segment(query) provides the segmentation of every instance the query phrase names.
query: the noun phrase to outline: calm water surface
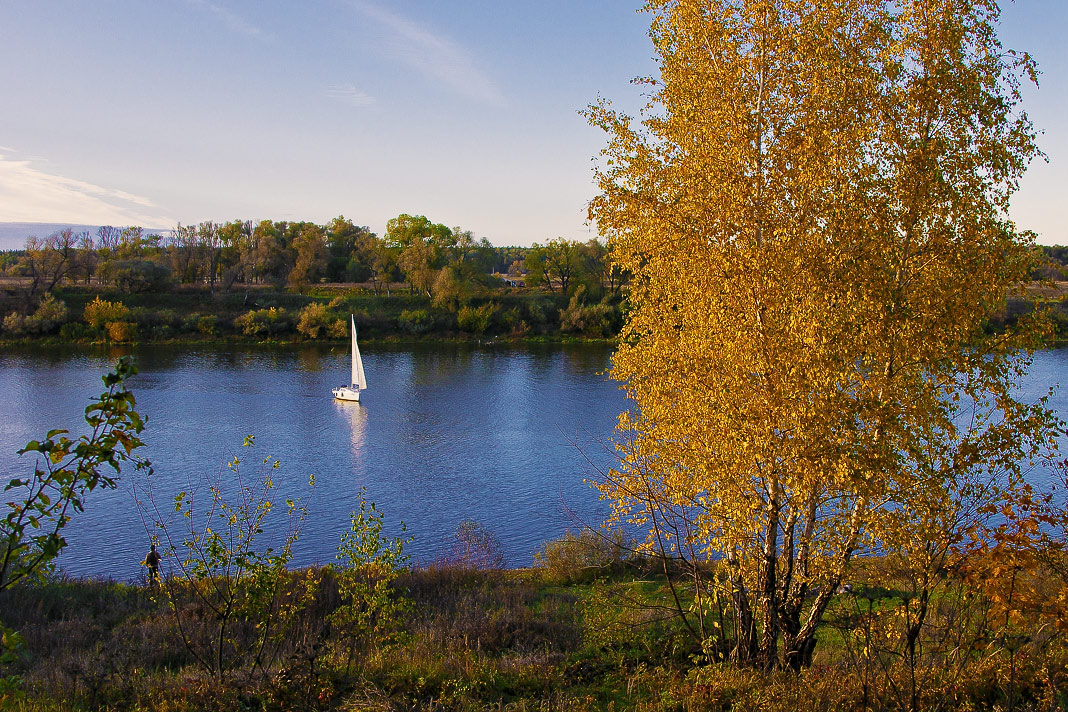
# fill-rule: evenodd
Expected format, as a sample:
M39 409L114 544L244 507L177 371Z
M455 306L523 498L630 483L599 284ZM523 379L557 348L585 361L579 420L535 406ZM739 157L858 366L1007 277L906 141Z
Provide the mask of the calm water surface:
M283 463L275 473L277 501L304 496L310 511L295 553L298 564L330 561L362 487L384 513L387 529L397 535L401 520L414 540L408 549L417 561L430 561L450 549L459 522L473 518L499 537L510 566L529 565L541 544L577 526L576 520L599 521L605 509L585 480L612 461L608 443L616 418L627 403L615 384L605 379L611 351L604 346L510 348L436 345L363 348L369 388L360 404L333 401L329 390L348 379L348 351L320 348L210 351L143 348L134 353L140 372L129 384L147 421L142 453L154 463L154 495L163 510L176 492L193 488L203 474L223 474L224 483L235 481L224 465L253 433L256 445L242 465L246 481L256 478L256 463L271 454ZM55 426L83 432L82 412L89 399L102 391L101 377L119 354L48 350L0 353L0 472L13 474L31 465L13 452ZM68 574L134 578L149 541L136 501L145 484L131 474L114 492L93 492L85 513L75 517L66 532L70 546L59 561ZM276 541L285 524L278 518L266 533ZM308 475L315 475L315 488L307 488Z
M283 463L275 474L277 499L305 497L310 513L296 550L296 564L329 563L362 487L384 513L389 533L398 534L401 520L414 540L408 549L417 561L430 561L448 551L456 528L465 518L479 521L502 541L509 566L527 566L541 545L582 521L599 522L606 510L586 481L613 461L609 443L616 417L628 404L616 385L604 376L612 352L605 346L488 347L437 345L364 348L369 389L360 404L334 402L329 390L347 379L348 355L340 349L306 348L208 351L166 348L136 350L139 373L130 384L148 421L143 454L153 461L156 500L164 507L178 491L193 489L203 475L218 475L232 487L235 478L224 468L248 434L256 435L255 450L242 467L249 482L257 475L254 463L271 454ZM54 427L70 427L80 434L84 406L103 389L100 379L120 353L35 349L0 353L0 471L5 480L32 465L14 454L18 448ZM149 542L132 486L141 480L130 474L116 491L92 493L85 513L74 518L66 533L70 545L59 562L66 573L133 579ZM1068 349L1039 352L1018 394L1024 401L1035 401L1068 375ZM1068 391L1057 391L1052 406L1068 419ZM265 532L276 542L286 525L278 518ZM307 488L308 475L315 475L316 487Z

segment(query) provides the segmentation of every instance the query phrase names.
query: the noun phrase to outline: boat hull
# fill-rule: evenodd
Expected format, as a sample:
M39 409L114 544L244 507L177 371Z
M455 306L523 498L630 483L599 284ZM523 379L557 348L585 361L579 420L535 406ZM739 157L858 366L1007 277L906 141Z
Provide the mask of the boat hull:
M348 387L340 387L333 390L332 393L335 399L339 400L359 402L361 390Z

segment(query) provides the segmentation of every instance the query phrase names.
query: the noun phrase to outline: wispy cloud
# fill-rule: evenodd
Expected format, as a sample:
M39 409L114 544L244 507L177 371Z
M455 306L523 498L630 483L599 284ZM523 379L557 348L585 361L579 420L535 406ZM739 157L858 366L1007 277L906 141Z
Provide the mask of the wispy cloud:
M185 0L191 5L202 8L214 15L226 26L233 31L251 37L263 39L270 39L271 35L266 34L261 28L249 22L239 15L219 4L205 0Z
M462 94L478 101L490 104L503 104L503 96L490 78L477 67L469 52L463 47L449 38L417 24L368 0L352 0L353 6L388 30L392 36L389 42L389 48L400 60L424 75Z
M369 94L358 89L352 85L339 85L326 88L326 95L330 98L343 102L355 107L367 107L376 103L375 98Z
M157 206L148 198L43 171L33 166L30 160L12 160L0 150L0 214L6 222L63 222L91 224L133 224L152 227L159 227L173 224L172 219L156 213Z

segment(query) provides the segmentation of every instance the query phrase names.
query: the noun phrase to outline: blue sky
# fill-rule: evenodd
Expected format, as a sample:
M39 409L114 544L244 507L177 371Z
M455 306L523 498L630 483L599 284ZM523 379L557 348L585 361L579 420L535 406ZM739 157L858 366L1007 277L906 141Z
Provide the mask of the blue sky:
M604 139L576 113L601 94L634 109L641 99L629 79L653 71L646 15L634 12L640 2L628 0L307 0L301 3L278 0L3 0L0 14L0 222L132 223L161 228L208 219L306 219L324 222L340 213L381 233L388 219L404 211L472 231L498 245L524 245L558 236L586 240L596 233L586 222L585 204L594 194L591 161ZM1042 89L1028 92L1027 107L1044 134L1039 140L1051 162L1032 167L1013 206L1017 223L1039 233L1040 242L1068 244L1068 226L1062 206L1068 187L1068 51L1061 36L1068 23L1068 0L1023 0L1006 4L1002 32L1006 45L1031 51L1043 65Z

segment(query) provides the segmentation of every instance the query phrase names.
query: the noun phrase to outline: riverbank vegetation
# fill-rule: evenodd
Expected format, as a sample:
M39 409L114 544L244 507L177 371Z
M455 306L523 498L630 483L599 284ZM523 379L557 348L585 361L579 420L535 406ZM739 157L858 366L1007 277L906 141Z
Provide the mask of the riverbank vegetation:
M165 235L147 233L140 228L101 227L95 235L62 231L41 239L29 237L26 249L1 256L0 339L17 340L141 342L180 340L318 340L347 338L348 314L354 314L361 333L373 338L607 338L619 333L625 274L606 260L607 248L596 239L585 243L556 239L528 248L494 247L459 228L451 229L420 216L401 215L390 221L382 238L340 216L324 226L305 222L238 221L177 227Z
M0 277L0 343L168 343L345 341L349 314L354 316L361 339L395 341L430 339L615 339L620 332L626 312L627 282L599 281L583 270L581 278L569 277L567 287L554 275L549 282L530 281L524 272L494 278L490 283L452 297L414 292L405 282L321 283L297 291L271 284L232 284L230 290L212 290L208 284L169 284L166 289L128 292L92 280L88 285L65 279L34 299L29 297L21 277ZM1037 277L1042 278L992 312L985 328L992 333L1001 333L1037 307L1043 308L1050 322L1044 342L1053 346L1068 340L1068 282L1056 280L1063 268L1050 261Z
M12 588L0 597L6 621L22 631L26 645L4 672L22 678L18 692L9 691L3 708L29 711L60 710L537 710L883 710L950 709L1059 710L1068 705L1068 652L1055 615L1036 600L1010 593L1007 599L974 582L979 570L958 568L945 572L917 632L915 580L886 561L871 558L857 567L848 587L832 597L811 664L798 672L765 673L724 661L723 651L700 645L672 611L677 606L658 561L633 557L610 540L588 533L548 544L532 569L504 571L480 567L475 559L456 558L420 568L361 569L366 595L354 599L344 583L346 569L320 568L281 572L276 606L247 606L235 612L225 638L227 656L240 648L256 651L217 671L194 653L215 643L216 616L188 589L173 592L116 582L60 579ZM1055 590L1064 585L1049 569L1025 567L1015 574L1030 587ZM708 616L728 628L733 621L713 606ZM179 597L182 608L177 618L167 595ZM352 601L374 602L372 608L352 608ZM372 582L389 580L373 595ZM980 569L993 560L971 560Z
M106 343L271 342L346 341L349 337L349 316L353 316L361 340L411 341L425 339L602 339L615 337L623 319L622 295L594 297L581 285L571 295L506 288L446 305L420 294L373 295L364 285L321 285L302 295L266 287L249 287L248 292L212 295L203 287L179 288L163 294L149 293L126 295L75 286L54 289L30 314L11 312L3 321L0 338L9 343Z

